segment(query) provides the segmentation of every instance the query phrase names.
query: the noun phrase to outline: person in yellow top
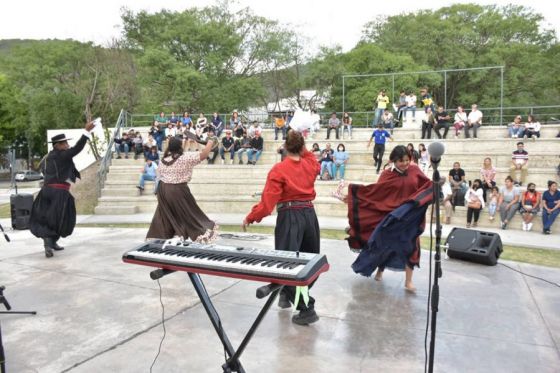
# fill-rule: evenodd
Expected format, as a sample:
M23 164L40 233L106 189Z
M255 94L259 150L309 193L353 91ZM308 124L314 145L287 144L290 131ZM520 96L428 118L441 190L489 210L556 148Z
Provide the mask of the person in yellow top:
M375 116L373 124L375 128L380 121L384 111L388 106L390 101L388 95L387 97L386 92L384 89L379 92L379 95L377 96L376 103L377 107L375 112Z
M286 136L286 130L287 130L286 126L286 122L283 116L282 115L278 115L278 116L274 118L275 125L274 129L275 135L275 140L278 140L278 132L282 132L282 140L285 140Z

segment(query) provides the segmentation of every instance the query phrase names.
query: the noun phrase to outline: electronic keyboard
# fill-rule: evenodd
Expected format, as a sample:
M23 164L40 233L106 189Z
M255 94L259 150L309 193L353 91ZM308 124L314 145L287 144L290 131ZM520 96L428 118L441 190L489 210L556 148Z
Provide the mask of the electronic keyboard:
M189 241L173 240L154 240L143 244L123 254L123 262L151 266L173 271L181 271L266 282L291 286L306 286L312 283L321 273L326 272L329 268L326 256L321 254L252 248L212 244L202 244Z

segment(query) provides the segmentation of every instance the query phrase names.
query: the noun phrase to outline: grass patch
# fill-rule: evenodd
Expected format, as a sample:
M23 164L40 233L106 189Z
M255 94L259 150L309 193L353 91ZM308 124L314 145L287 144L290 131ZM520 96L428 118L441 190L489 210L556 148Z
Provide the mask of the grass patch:
M0 207L0 218L11 218L11 211L10 204L8 203L6 204L1 204Z
M506 260L521 262L551 267L560 268L560 250L541 249L512 246L506 245L500 258ZM148 228L150 224L140 223L122 223L117 224L80 224L79 227L98 227L121 228ZM321 229L321 238L328 239L343 240L347 235L343 230ZM262 234L274 235L274 227L257 225L251 225L248 229L247 233ZM220 230L224 232L242 232L241 225L221 225ZM422 248L429 248L430 241L429 237L421 237L421 244ZM446 241L442 238L442 244Z

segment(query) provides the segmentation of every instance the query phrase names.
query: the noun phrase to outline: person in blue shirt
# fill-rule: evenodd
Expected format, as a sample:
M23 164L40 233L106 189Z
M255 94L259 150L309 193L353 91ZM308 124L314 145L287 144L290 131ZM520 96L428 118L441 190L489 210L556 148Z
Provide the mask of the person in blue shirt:
M138 188L141 194L144 190L145 185L145 181L154 181L155 183L154 190L154 194L156 192L158 183L157 178L156 170L158 165L149 158L147 158L142 174L140 175Z
M333 173L335 180L337 177L338 172L339 174L339 179L344 180L345 168L349 158L348 152L346 152L344 144L340 143L337 148L333 155L334 162L333 167Z
M543 231L544 234L550 234L550 230L553 223L556 218L560 212L560 192L557 188L557 183L554 181L548 181L548 190L543 193L541 205L542 209Z
M377 129L373 131L372 135L368 143L367 148L369 149L373 140L375 139L375 143L373 153L373 157L377 170L376 171L378 175L382 164L382 160L385 149L385 144L387 139L393 140L389 132L386 131L383 127L383 123L377 123Z

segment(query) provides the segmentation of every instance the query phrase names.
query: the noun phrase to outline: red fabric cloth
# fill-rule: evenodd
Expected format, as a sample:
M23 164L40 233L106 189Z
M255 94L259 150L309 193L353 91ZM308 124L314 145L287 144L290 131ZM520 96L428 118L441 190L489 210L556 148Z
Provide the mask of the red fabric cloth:
M401 174L394 170L388 169L384 170L380 176L377 183L367 185L349 184L348 189L348 217L350 226L348 239L350 248L360 249L365 245L378 223L388 214L406 202L413 200L422 205L432 201L432 181L426 177L419 167L411 163L405 174Z
M282 162L275 164L269 172L265 186L259 203L254 206L246 218L248 223L259 222L265 217L271 214L277 203L292 201L311 201L315 199L316 193L314 187L316 178L320 171L320 166L315 157L311 152L304 150L299 161L286 157Z
M55 183L51 184L46 184L47 187L58 189L62 189L68 191L70 190L70 184L66 183L62 184Z

